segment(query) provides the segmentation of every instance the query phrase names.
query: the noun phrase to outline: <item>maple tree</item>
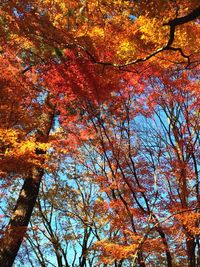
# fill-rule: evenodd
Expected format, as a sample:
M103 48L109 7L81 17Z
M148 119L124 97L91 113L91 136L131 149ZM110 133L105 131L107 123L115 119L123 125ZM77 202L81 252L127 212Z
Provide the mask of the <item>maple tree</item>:
M90 178L87 176L82 176L85 170L79 170L74 163L67 163L67 170L64 166L62 169L62 178L58 173L52 177L43 180L42 187L31 222L31 226L26 238L27 242L22 246L22 257L24 264L27 261L35 265L40 264L44 266L48 265L49 259L48 255L51 254L52 260L51 259L52 266L55 261L55 266L86 266L84 265L92 266L96 265L96 252L89 249L99 237L101 226L96 217L95 210L93 209L95 196L98 192L98 188L93 183L89 183ZM29 257L24 258L24 252L28 251ZM54 260L54 255L55 254L56 260ZM45 242L45 246L41 245Z
M37 91L27 77L22 76L18 66L22 65L14 59L9 60L9 56L14 56L8 52L2 56L2 70L7 66L7 68L2 79L2 87L1 91L2 95L1 116L1 122L3 126L1 129L1 176L6 178L4 186L9 185L13 179L20 178L26 178L21 191L7 229L4 233L4 239L1 240L1 259L9 261L10 253L16 254L20 246L22 237L25 231L25 227L29 222L32 211L38 192L40 182L44 172L42 168L45 159L44 152L47 148L47 141L53 120L53 113L47 103L48 96L44 103L39 103L38 99L39 95L42 91ZM7 249L10 245L13 248L11 252ZM47 125L44 119L45 115L48 118Z
M99 254L97 250L92 249L95 241L101 239L107 231L106 228L107 221L103 220L101 214L98 214L95 218L96 209L92 210L93 205L86 206L89 199L87 193L88 188L95 190L91 195L91 201L100 199L99 194L97 185L91 182L89 185L87 183L87 189L81 187L81 194L79 193L76 199L71 198L74 202L75 206L71 203L63 204L63 197L61 205L59 199L60 192L53 191L53 200L51 193L51 188L45 196L45 204L42 208L42 210L38 210L36 205L35 213L32 218L32 222L25 241L17 258L16 263L24 264L28 265L28 262L31 266L38 265L45 266L49 264L53 266L63 266L62 263L66 266L85 266L86 263L90 267L99 265L98 256ZM68 194L76 196L75 187L71 186L71 189L66 192L63 189L64 194ZM81 198L84 194L86 198L83 202ZM53 214L51 217L50 215L52 211L53 209ZM57 260L54 257L54 252L56 255ZM101 263L102 266L106 266L106 264ZM49 259L49 255L51 255L51 259ZM57 251L59 256L57 258ZM90 208L87 210L84 208Z
M198 173L199 119L199 95L198 84L192 73L184 72L175 74L169 71L162 74L162 79L152 75L144 82L150 86L141 88L141 83L112 95L112 99L97 107L88 102L81 106L86 112L82 116L81 120L86 119L87 130L81 130L76 122L74 129L70 128L70 134L74 136L75 141L79 143L79 153L72 154L77 165L83 165L87 170L86 177L93 177L89 182L101 187L101 197L97 198L98 192L92 197L96 198L95 210L102 222L107 225L103 235L99 238L94 250L103 252L100 258L101 264L127 264L138 261L140 266L144 265L141 258L145 258L145 264L156 264L164 266L182 266L190 262L190 266L194 265L197 256L193 248L198 246L195 240L199 232L197 224L199 219L198 196ZM185 243L188 249L179 247ZM175 130L178 123L180 131ZM92 220L89 227L94 228ZM175 240L180 231L179 240ZM93 220L98 223L98 216ZM80 194L85 191L82 187ZM187 181L184 174L187 173ZM92 211L92 204L89 209ZM165 256L161 254L165 251Z
M199 256L195 252L198 247L199 226L198 228L199 214L198 166L199 158L199 95L198 84L194 78L192 82L192 74L184 73L171 77L172 73L163 74L161 79L152 75L146 84L150 85L141 91L141 84L137 85L129 91L129 98L118 94L109 107L105 106L99 111L93 110L94 117L93 124L98 134L97 143L99 148L94 149L102 156L97 163L98 156L94 155L93 161L102 168L91 168L100 184L101 189L109 197L98 204L105 207L105 211L113 228L117 231L118 235L99 242L99 246L102 250L102 260L107 263L111 263L116 259L121 260L127 258L139 261L139 265L143 266L141 255L144 254L148 265L158 261L160 265L163 260L166 266L182 266L184 263L194 267ZM163 250L166 255L166 261L155 253L161 253ZM179 248L184 243L186 244L186 248ZM179 232L181 233L179 239L175 240ZM148 261L148 252L152 253ZM182 257L179 264L180 256Z
M110 221L111 231L110 241L101 241L97 244L103 251L102 260L107 262L119 260L119 265L131 257L134 264L145 266L145 260L148 250L156 254L147 260L147 265L156 260L163 261L158 255L162 250L165 254L168 266L172 266L177 244L172 248L169 238L174 239L169 226L163 226L156 214L164 205L163 216L172 218L174 232L181 232L180 245L185 242L186 250L182 250L177 260L182 256L188 266L196 266L196 250L198 246L198 210L199 192L197 147L199 140L198 124L199 120L198 93L196 86L196 74L199 69L199 21L200 9L198 1L92 1L64 1L29 1L3 1L0 12L1 38L1 95L0 162L0 174L2 178L2 188L8 188L20 178L24 181L7 227L3 230L0 249L0 265L5 267L13 264L26 231L39 191L40 184L45 172L54 172L59 166L55 163L49 164L54 153L69 154L80 157L81 153L77 149L94 138L96 142L93 146L98 153L103 155L103 173L99 177L99 186L106 192L111 208L106 207L107 198L103 203L96 204L106 208ZM148 121L150 117L155 119L151 124L151 139L144 138L144 132L134 129L137 134L133 134L130 122L141 114ZM157 167L161 165L164 170L159 174L168 184L167 189L157 187ZM154 129L159 120L161 130ZM144 145L137 147L137 139ZM130 181L133 177L136 184L132 185ZM164 196L169 197L168 201L163 200ZM118 228L122 222L125 228ZM133 156L137 158L136 163L132 160ZM128 106L131 101L134 108ZM158 141L154 145L153 137ZM169 122L163 121L166 117ZM175 211L170 208L172 204Z

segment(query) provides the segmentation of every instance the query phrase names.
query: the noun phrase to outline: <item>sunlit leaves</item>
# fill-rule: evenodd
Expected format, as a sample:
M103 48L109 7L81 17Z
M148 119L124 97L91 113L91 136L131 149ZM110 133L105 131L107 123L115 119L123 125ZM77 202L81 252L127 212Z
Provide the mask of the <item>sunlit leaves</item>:
M198 14L189 19L192 13L198 6L198 1L120 1L107 1L35 0L30 3L5 0L1 10L1 53L0 130L0 171L5 180L11 176L22 177L27 181L31 172L40 175L39 182L46 169L52 173L55 179L54 185L50 183L43 198L44 208L47 198L52 208L67 210L65 215L69 224L76 223L75 230L63 235L71 241L80 243L87 231L99 240L95 249L105 263L127 260L142 266L144 260L150 265L153 261L161 263L164 253L169 266L173 266L170 257L187 259L189 245L199 234L199 156L198 152L199 138L199 90L196 83L199 60L199 25ZM66 186L62 185L59 192L60 181L56 180L59 172L64 172L71 161L75 161L76 171L70 169ZM38 204L41 218L49 219L50 210L42 212ZM46 243L55 246L57 239L51 234ZM40 236L34 235L36 244L43 241ZM97 189L94 195L90 194L91 186ZM184 248L179 252L177 248L181 243ZM91 178L84 182L80 179ZM176 237L180 233L178 242Z

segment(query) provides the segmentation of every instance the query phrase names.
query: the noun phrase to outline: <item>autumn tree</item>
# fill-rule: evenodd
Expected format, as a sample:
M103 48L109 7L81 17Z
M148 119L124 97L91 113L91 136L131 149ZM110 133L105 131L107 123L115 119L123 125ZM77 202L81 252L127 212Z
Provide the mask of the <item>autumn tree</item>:
M29 78L22 76L19 69L20 63L16 59L12 59L13 55L9 51L2 56L2 62L6 65L0 65L4 74L2 80L1 99L2 103L1 108L1 122L2 126L1 131L1 175L5 180L4 187L9 185L14 179L25 178L25 180L8 226L4 233L4 237L1 241L1 256L2 264L6 267L6 262L15 259L10 255L16 255L20 245L22 237L25 231L25 227L29 222L33 207L35 203L38 192L41 179L43 175L44 171L41 167L44 163L47 146L48 136L53 123L54 113L48 104L48 95L44 101L39 102L38 99L43 90L37 90L32 84ZM6 71L3 71L4 66L7 66ZM45 117L48 118L46 124Z
M199 141L199 97L198 84L194 72L175 72L168 71L159 78L152 74L145 82L143 77L138 83L132 84L123 91L113 94L112 101L103 105L98 109L89 104L90 124L97 136L90 139L90 145L94 146L95 153L86 155L91 158L89 167L104 194L104 198L96 204L100 210L105 209L104 213L117 234L113 236L109 236L97 244L102 251L102 260L106 263L112 263L116 260L132 259L135 265L137 261L140 266L157 263L166 266L183 266L198 266L199 257L197 252L198 248L199 222L198 180L199 176L199 155L198 151ZM144 264L141 255L146 259Z
M49 176L43 179L39 196L36 205L35 210L32 216L30 228L26 237L26 241L23 245L21 250L22 256L17 258L16 262L32 263L34 265L39 264L42 266L48 266L48 264L58 266L92 266L96 265L97 259L97 253L91 248L96 240L100 239L101 234L104 222L99 219L94 208L94 204L98 194L98 187L89 176L83 166L74 164L71 157L71 163L62 163L62 171L53 176ZM26 260L24 257L24 251L27 255ZM51 255L51 261L49 261L49 255Z
M87 100L98 107L105 98L112 99L110 92L119 90L128 86L126 82L134 83L135 76L130 74L137 73L141 79L136 79L145 87L144 81L148 75L162 76L168 67L174 70L194 69L198 70L199 58L199 19L200 10L198 1L75 1L32 1L3 1L0 13L1 17L1 51L2 89L0 93L2 101L1 110L3 114L0 119L3 126L0 133L1 143L1 173L8 187L12 177L25 179L9 223L3 234L1 245L0 266L11 266L15 258L27 227L38 195L40 183L45 171L52 171L47 167L48 158L51 151L50 145L53 122L58 122L63 128L73 130L78 116L82 116L82 107L75 104ZM131 197L126 196L124 206L128 215L130 213L129 204L134 199L142 212L148 229L148 220L152 219L149 213L153 206L150 200L152 187L151 183L148 179L143 182L148 188L147 193L135 175L138 193L131 188L124 172L118 166L115 155L115 167L114 175L121 173L122 183L133 191ZM172 145L178 165L180 185L179 189L180 199L184 209L189 208L187 186L184 170L185 159L181 158L179 150L183 140L176 133L178 125L183 123L174 120L174 109L170 111L167 115L170 121L170 130L167 134L173 134ZM157 227L152 228L160 234L168 263L172 260L168 249L167 241L159 229L159 225L153 217L154 223ZM108 140L109 146L111 138L102 124L101 129L102 133ZM143 251L139 248L138 262L143 265ZM197 167L196 158L191 153L189 158ZM188 242L188 256L193 247L192 242ZM194 257L189 257L190 266L194 266ZM142 113L147 112L146 106L141 104ZM147 166L145 171L150 172L151 166L145 161ZM190 140L193 135L193 129L188 134ZM63 144L70 145L70 137ZM191 144L187 147L188 152L194 141L190 141ZM63 142L57 139L58 146ZM73 136L68 130L68 137ZM187 76L188 81L194 79ZM108 148L102 148L104 153ZM125 199L122 193L120 199ZM188 239L194 240L194 235ZM142 164L143 156L139 162ZM144 97L150 97L147 93ZM198 171L196 166L196 177ZM186 229L186 233L191 232Z

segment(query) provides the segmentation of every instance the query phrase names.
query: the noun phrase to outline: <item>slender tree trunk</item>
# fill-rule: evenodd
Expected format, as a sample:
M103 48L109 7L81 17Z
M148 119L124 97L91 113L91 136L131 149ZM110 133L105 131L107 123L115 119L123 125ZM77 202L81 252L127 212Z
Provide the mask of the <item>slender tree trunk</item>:
M195 251L196 244L195 243L195 239L193 238L188 238L186 241L187 250L188 258L188 267L196 267Z
M47 231L50 235L51 239L51 242L53 246L55 254L56 254L57 262L58 267L62 267L63 266L62 261L62 257L60 244L58 240L53 231L51 224L51 220L48 220L48 216L43 213L41 205L40 200L38 202L38 206L41 217L42 217L43 223L44 224ZM64 267L68 267L68 263L67 265Z
M165 234L162 229L161 227L157 227L157 230L160 235L162 239L163 245L164 243L166 257L167 261L167 267L171 267L173 266L172 263L172 259L171 255L167 241Z
M56 255L58 267L63 267L62 261L62 257L59 252L58 250L56 253Z
M16 257L25 234L34 208L39 191L41 181L44 174L44 169L39 167L33 167L30 172L30 176L26 178L22 187L16 204L11 217L8 225L5 231L4 235L0 241L0 267L11 267L13 264ZM52 112L52 107L47 116L47 120L45 125L42 125L38 135L38 142L48 142L49 134L53 124L54 119L55 109ZM36 155L40 155L45 154L45 151L39 150L36 149ZM49 98L47 97L46 103L49 107Z
M172 261L172 259L168 243L166 237L166 236L159 222L159 221L155 215L153 215L154 220L155 219L158 226L157 225L156 230L159 234L162 239L163 244L165 249L166 258L167 262L167 267L171 267L173 266Z
M140 252L138 254L138 263L139 267L145 267L146 266L145 262L143 258L143 254L144 253Z
M90 236L91 232L91 228L87 229L89 228L85 227L84 232L84 238L82 246L82 253L79 259L79 263L80 267L84 267L86 266L86 262L87 260L86 256L88 252L88 248L87 247L88 240Z

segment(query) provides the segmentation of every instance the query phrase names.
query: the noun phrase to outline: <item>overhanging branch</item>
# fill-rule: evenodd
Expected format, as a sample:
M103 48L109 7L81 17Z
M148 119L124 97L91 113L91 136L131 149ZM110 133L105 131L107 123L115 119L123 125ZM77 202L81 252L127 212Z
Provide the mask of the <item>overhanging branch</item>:
M116 67L124 67L132 65L138 63L146 61L152 57L163 51L168 50L179 51L182 57L187 58L188 63L187 66L189 66L191 62L190 61L190 55L186 55L181 48L176 48L172 47L173 41L174 43L174 38L176 26L181 25L194 20L198 18L200 15L200 6L199 6L190 13L188 15L178 18L171 20L167 23L163 24L163 26L170 26L169 40L168 41L166 45L156 50L150 54L145 57L133 60L124 64L117 64L109 62L106 62L96 61L93 55L91 55L89 51L87 51L84 49L93 61L94 63L99 64L108 65Z
M181 25L194 20L200 17L200 6L199 6L188 14L188 15L178 18L172 20L162 25L164 26L168 26L170 27L169 38L167 44L160 48L154 51L145 57L140 58L132 60L123 64L119 64L111 62L99 61L96 59L94 55L83 46L75 44L67 44L62 47L72 49L76 47L82 50L87 54L91 61L95 64L100 64L106 66L112 66L117 68L121 68L133 65L138 63L147 61L149 59L162 52L163 51L169 50L176 51L180 52L180 53L182 57L187 59L187 67L191 64L190 59L190 55L186 55L182 49L178 47L177 48L173 47L172 48L173 41L174 43L174 38L176 27L176 26ZM24 74L31 69L31 66L25 68L22 72L22 74Z

